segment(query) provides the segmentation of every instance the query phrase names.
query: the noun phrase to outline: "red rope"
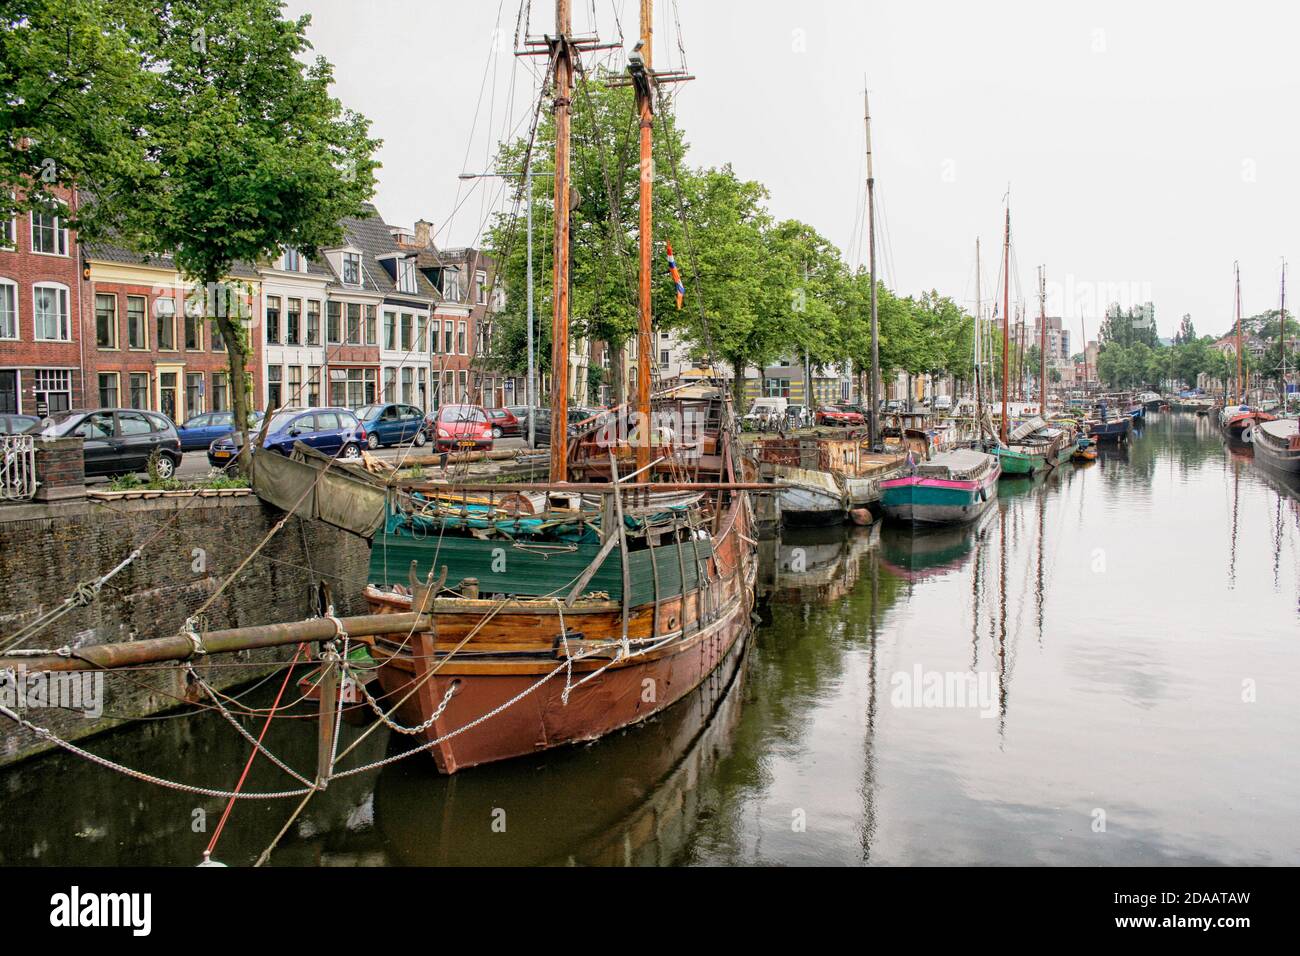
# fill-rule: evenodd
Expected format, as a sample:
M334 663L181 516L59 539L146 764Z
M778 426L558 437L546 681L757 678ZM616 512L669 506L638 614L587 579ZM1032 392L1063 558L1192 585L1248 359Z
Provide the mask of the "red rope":
M237 798L236 795L241 791L251 767L287 687L295 665L306 644L300 643L285 673L285 677L257 740L258 746L253 748L231 797L230 797L221 818L203 855L206 860L214 850L223 829L230 815Z

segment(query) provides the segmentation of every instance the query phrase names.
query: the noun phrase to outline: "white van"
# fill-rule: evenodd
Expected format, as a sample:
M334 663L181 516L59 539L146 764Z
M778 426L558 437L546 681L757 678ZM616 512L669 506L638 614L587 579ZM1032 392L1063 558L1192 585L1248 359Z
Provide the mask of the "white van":
M783 422L786 416L789 403L789 399L782 397L772 397L764 396L756 399L743 417L743 423L753 426L764 424L774 427L776 423Z

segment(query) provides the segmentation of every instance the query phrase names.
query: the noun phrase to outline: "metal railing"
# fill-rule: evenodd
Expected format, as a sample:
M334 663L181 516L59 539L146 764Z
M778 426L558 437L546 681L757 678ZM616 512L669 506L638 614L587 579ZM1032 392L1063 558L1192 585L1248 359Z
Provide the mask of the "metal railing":
M36 475L34 435L0 435L0 501L11 501L30 500L34 495L38 484Z

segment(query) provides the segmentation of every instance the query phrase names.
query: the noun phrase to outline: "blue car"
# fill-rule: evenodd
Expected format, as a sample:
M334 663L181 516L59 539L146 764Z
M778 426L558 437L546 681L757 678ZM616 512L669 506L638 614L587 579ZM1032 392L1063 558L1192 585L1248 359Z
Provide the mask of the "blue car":
M323 407L295 410L283 410L272 416L262 448L288 456L296 442L300 442L326 455L348 459L359 459L362 447L367 443L366 433L354 413L350 409L334 407ZM225 468L237 455L240 438L236 433L216 440L209 446L208 459L212 467Z
M182 425L177 426L177 431L180 438L182 451L188 451L208 448L214 440L230 435L235 429L233 411L219 411L193 416ZM253 411L249 417L250 429L260 426L264 413L260 411Z
M362 406L356 413L366 433L369 449L411 441L418 447L422 447L428 441L428 432L425 414L420 409L410 405L391 403Z

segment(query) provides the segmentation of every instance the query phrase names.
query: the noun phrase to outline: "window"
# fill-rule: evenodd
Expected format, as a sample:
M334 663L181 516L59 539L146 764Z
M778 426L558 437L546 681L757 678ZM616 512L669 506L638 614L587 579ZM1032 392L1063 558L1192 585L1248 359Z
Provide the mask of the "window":
M660 349L660 364L661 368L668 368L670 365L670 351L666 349Z
M308 366L307 398L306 405L309 407L314 407L320 405L321 373L321 367L317 366Z
M344 284L356 286L361 285L361 258L359 254L353 253L344 253L342 259L342 280Z
M98 373L98 401L100 406L110 408L117 407L119 403L119 376L117 372Z
M291 298L286 300L285 345L300 345L301 327L301 299Z
M467 323L462 321L457 323L457 353L463 355L467 354Z
M204 410L204 378L202 373L186 373L185 377L186 397L186 410L189 415L200 413Z
M396 313L389 311L385 311L384 316L384 342L383 347L387 350L391 351L396 350Z
M395 395L396 370L391 367L385 367L383 371L383 401L389 403L396 401Z
M426 370L423 366L417 369L418 379L418 399L421 407L426 407L427 388L426 377Z
M276 296L267 296L265 310L267 342L273 344L279 344L281 339L280 324L280 298Z
M443 269L443 285L442 292L445 299L455 302L461 301L462 295L459 270L453 267Z
M480 305L486 305L487 301L487 276L485 271L478 271L475 278L476 290L476 302Z
M226 351L224 340L223 336L218 325L214 324L211 327L210 337L211 341L211 347L214 352L222 352Z
M401 372L402 380L402 401L408 404L414 401L415 397L413 392L414 386L414 368L407 366L402 368Z
M170 351L176 349L175 334L175 303L173 299L160 297L154 300L153 307L157 332L157 349Z
M282 376L284 367L277 365L270 365L267 370L267 409L269 413L281 407L283 403Z
M422 353L426 352L426 332L427 316L420 314L417 318L417 334L415 346L416 351Z
M149 373L140 373L132 372L129 377L129 386L128 407L138 409L145 409L149 408L150 378Z
M430 341L431 351L436 354L441 350L441 321L436 319L430 320Z
M148 349L147 329L145 316L146 300L143 296L127 296L127 317L128 347L132 349Z
M159 377L158 389L159 409L175 422L177 420L179 399L178 390L178 376L176 372L160 372Z
M469 395L468 382L468 370L460 370L458 374L459 376L459 386L458 395L467 399Z
M415 262L412 258L397 259L397 287L399 291L406 293L414 293L418 291Z
M307 319L305 344L311 346L320 345L320 302L310 299L307 303Z
M347 303L347 335L346 340L347 344L361 345L361 306L357 303Z
M51 415L71 408L71 371L64 369L36 369L34 381L35 400L39 409L43 402Z
M327 305L327 343L332 344L341 343L341 303L330 301Z
M283 262L283 270L291 272L302 272L303 259L298 250L286 247L284 251Z
M443 351L447 354L450 355L455 353L454 342L455 331L453 322L449 320L444 322L444 347Z
M15 283L6 279L0 279L0 339L18 339L18 315L17 306L18 300L17 287Z
M212 373L211 407L215 411L224 411L228 408L227 381L227 373Z
M409 352L412 348L413 324L413 315L409 313L402 313L401 318L401 342L400 346L403 351Z
M64 256L68 255L68 232L57 215L32 211L31 216L31 242L32 252L37 253Z
M184 324L185 350L197 351L202 349L202 329L204 320L201 316L189 313L184 317Z
M114 349L117 345L117 317L116 313L117 301L116 295L110 294L95 294L96 333L96 346L101 349Z
M147 416L133 412L120 412L118 416L118 428L121 435L128 435L148 434L155 429Z
M17 237L16 224L17 220L15 215L0 223L0 249L16 249L17 243ZM12 200L16 200L16 194L11 192L10 196Z
M81 437L86 440L107 440L113 437L115 429L113 415L109 413L95 413L84 418L73 432L74 436Z
M297 406L301 405L302 390L302 367L296 365L288 367L288 382L287 403L291 406Z
M52 284L38 284L33 287L35 339L47 341L70 341L69 296L68 289L64 286Z
M356 408L375 403L377 382L377 368L349 368L347 369L332 369L330 373L329 400L332 405Z
M373 305L367 305L365 308L365 338L366 344L371 346L378 345L377 316L377 307Z

